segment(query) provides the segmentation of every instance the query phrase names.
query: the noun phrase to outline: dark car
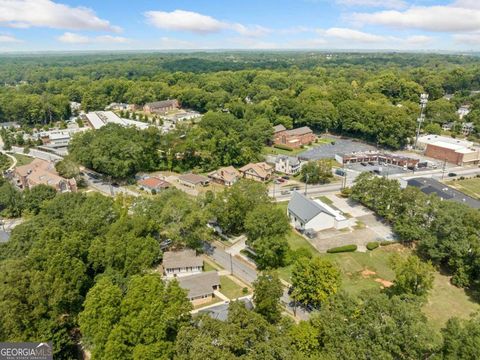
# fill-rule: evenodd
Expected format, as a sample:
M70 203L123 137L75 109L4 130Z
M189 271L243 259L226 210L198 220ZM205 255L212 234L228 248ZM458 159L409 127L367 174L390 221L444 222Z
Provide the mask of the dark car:
M291 178L288 176L283 176L281 177L285 180L289 180Z
M367 163L363 162L361 162L362 167L363 166L367 166Z
M449 175L447 176L452 177L456 177L457 175L457 174L452 172L447 174Z

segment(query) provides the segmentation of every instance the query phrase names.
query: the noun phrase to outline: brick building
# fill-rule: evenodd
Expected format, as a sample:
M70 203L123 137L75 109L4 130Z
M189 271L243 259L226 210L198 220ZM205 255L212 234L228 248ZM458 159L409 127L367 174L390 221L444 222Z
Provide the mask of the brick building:
M179 108L179 104L177 100L175 99L171 99L173 100L167 100L154 102L145 104L143 108L143 111L147 114L163 114L167 112L168 111L174 110Z
M310 144L315 141L316 137L312 130L308 127L304 127L288 130L286 130L283 126L279 126L274 128L274 144L287 146L291 148L298 148L304 145Z

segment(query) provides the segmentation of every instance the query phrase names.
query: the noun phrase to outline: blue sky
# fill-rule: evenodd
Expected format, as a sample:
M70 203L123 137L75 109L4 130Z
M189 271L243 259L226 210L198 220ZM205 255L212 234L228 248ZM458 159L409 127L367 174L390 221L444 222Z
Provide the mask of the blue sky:
M480 0L234 0L128 0L0 0L0 51L103 50L139 50L204 49L383 49L406 50L480 50Z

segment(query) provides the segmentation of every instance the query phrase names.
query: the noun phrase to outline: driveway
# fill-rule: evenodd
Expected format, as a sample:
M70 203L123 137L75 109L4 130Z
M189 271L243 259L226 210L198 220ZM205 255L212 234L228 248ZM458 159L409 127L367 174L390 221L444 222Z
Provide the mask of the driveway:
M344 213L347 213L356 218L371 214L372 212L359 203L350 199L346 198L340 197L334 194L324 195L332 201L334 206Z

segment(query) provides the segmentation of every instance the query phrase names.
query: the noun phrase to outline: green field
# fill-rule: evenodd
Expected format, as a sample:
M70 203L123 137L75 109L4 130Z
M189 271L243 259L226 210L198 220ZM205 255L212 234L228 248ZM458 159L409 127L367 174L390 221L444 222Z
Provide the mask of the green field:
M263 154L266 155L283 155L294 156L306 150L308 149L304 148L292 149L292 151L276 148L272 146L265 146L263 150Z
M473 178L469 179L452 181L447 182L447 186L448 185L466 194L467 195L477 199L480 199L480 178Z
M17 166L22 166L28 164L32 162L34 158L25 155L19 154L12 154L17 160Z
M235 299L246 295L248 295L243 293L243 287L242 287L228 277L228 276L223 275L221 276L220 277L220 281L221 287L220 292L230 299Z

